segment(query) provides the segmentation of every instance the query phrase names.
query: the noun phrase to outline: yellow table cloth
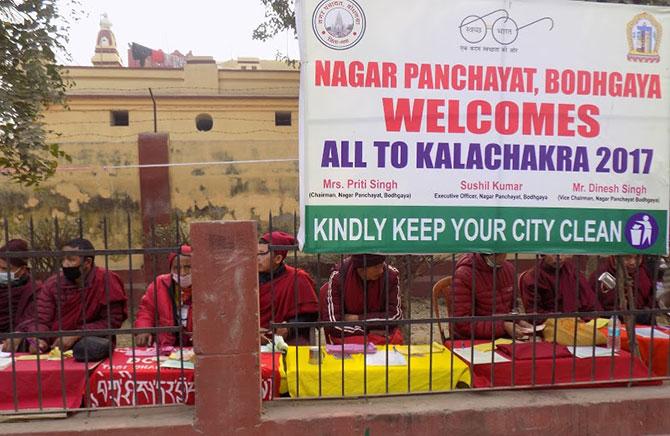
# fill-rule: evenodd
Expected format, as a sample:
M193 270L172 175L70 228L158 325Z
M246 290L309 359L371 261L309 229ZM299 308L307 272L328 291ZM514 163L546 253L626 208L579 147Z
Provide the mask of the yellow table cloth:
M431 358L429 354L416 355L412 345L412 355L407 364L399 366L388 366L388 392L386 388L387 370L385 366L367 366L367 395L390 393L408 393L408 376L411 380L409 392L443 391L457 388L459 383L469 386L471 379L468 365L457 356L453 354L453 368L451 351L440 345L441 352L432 352L432 386L429 371ZM286 356L286 374L288 387L291 397L327 397L360 396L364 395L364 354L356 354L346 359L339 359L323 351L321 369L321 393L319 393L319 364L309 364L309 346L294 347L289 347ZM408 346L391 346L388 351L398 350L408 360L407 352ZM377 346L377 353L386 353L385 346ZM344 360L344 393L342 389L342 364Z

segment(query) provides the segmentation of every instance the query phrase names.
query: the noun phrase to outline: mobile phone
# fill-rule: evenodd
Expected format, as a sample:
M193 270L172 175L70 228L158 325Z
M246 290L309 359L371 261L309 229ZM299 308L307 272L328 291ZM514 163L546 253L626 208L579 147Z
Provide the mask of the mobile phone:
M603 285L608 291L614 289L616 285L616 280L614 276L610 273L606 271L607 272L603 272L598 278L598 281L603 284Z

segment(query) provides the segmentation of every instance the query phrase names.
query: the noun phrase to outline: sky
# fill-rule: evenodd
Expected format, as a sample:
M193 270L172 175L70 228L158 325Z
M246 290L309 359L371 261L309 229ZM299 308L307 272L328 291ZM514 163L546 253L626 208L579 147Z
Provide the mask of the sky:
M123 65L127 67L127 48L129 43L136 42L153 49L161 49L166 52L178 50L184 54L191 50L194 55L212 56L218 61L241 57L258 57L264 59L275 59L278 51L294 59L299 57L297 41L291 32L286 32L267 42L252 40L252 32L264 19L264 8L260 0L84 0L80 0L80 8L85 11L78 21L71 21L69 51L72 59L68 61L62 57L61 62L73 65L91 65L101 13L106 12L112 24ZM60 0L66 6L70 3L66 0Z

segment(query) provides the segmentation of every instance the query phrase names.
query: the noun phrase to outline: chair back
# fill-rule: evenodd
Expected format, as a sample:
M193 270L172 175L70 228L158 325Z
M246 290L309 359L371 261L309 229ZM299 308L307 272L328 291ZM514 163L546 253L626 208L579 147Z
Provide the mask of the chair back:
M518 275L518 291L517 300L513 303L517 306L512 309L516 309L518 313L522 313L523 314L527 313L526 310L523 298L523 287L524 279L527 274L530 270L526 270ZM529 309L532 310L532 308Z
M432 303L435 317L438 318L438 325L443 344L447 340L442 324L439 320L441 318L439 306L439 300L441 296L444 300L444 309L445 317L448 317L449 294L452 284L452 276L446 276L435 283L432 290Z

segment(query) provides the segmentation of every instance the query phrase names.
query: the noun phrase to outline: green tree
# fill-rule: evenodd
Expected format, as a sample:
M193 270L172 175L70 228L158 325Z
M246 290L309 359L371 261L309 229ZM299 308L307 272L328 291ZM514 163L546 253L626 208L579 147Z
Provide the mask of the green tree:
M67 18L61 13L64 8L73 13L78 4L73 0L64 2L55 0L0 0L0 169L11 181L27 186L35 186L54 174L59 158L70 158L56 143L48 143L47 135L54 132L46 129L42 115L44 108L53 105L65 105L65 94L68 84L62 77L63 69L57 62L57 54L66 54L65 46L68 41L68 30Z
M263 4L265 8L265 19L253 32L252 37L258 40L265 41L286 30L292 29L295 35L296 24L295 19L295 0L260 0Z

